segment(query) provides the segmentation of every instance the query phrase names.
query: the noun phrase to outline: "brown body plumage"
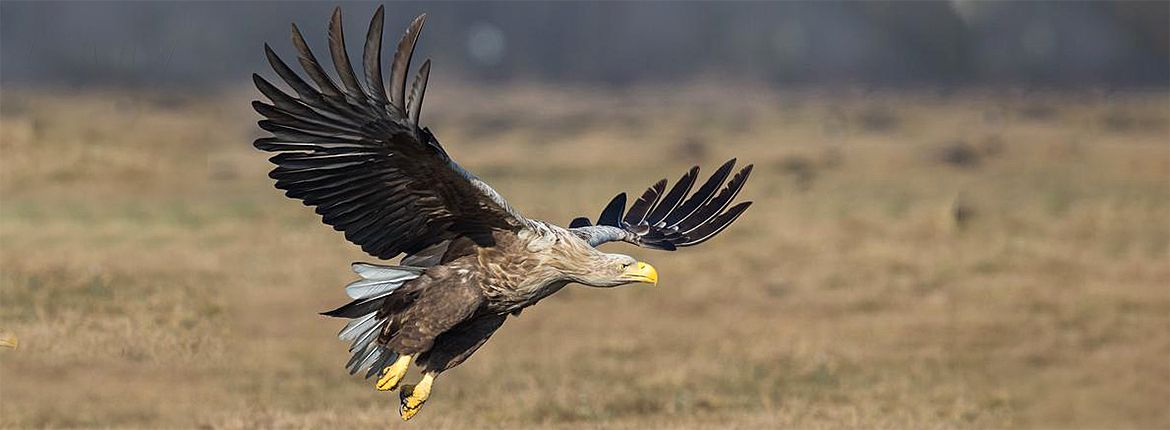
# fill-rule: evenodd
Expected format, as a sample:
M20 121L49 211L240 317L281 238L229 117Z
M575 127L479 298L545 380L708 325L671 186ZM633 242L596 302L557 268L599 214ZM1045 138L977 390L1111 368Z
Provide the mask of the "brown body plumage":
M409 420L427 399L435 376L469 358L507 319L571 283L607 288L635 282L657 283L655 269L628 256L601 252L595 246L616 240L665 251L695 245L715 236L746 210L750 202L731 205L751 171L751 165L732 176L734 159L724 164L695 192L698 166L685 173L668 192L665 179L648 188L627 211L624 192L608 203L595 225L580 217L564 228L520 215L492 188L454 162L429 130L418 125L430 67L426 60L410 87L406 78L424 17L415 18L396 48L388 84L382 80L381 51L383 8L379 8L370 24L362 58L365 86L354 72L342 36L340 10L335 11L329 26L329 52L341 86L323 69L294 25L293 40L300 64L313 85L300 78L267 44L264 50L275 72L292 89L290 94L254 74L255 85L271 101L252 103L264 118L258 125L273 135L256 140L255 147L277 154L270 159L277 166L270 174L279 189L313 207L323 220L371 255L387 260L404 254L398 266L354 263L359 279L345 288L353 301L325 315L352 319L338 336L352 343L349 371L367 370L366 377L381 373L377 388L395 390L412 362L424 368L420 384L401 387L402 417Z
M466 358L501 324L507 315L514 314L559 290L574 279L574 270L584 275L612 271L603 267L610 259L567 230L556 226L548 226L542 234L499 232L494 235L494 246L482 247L469 240L454 241L438 265L426 269L421 276L404 284L397 293L414 300L386 305L379 312L392 321L381 332L378 341L398 353L411 355L432 351L431 355L420 355L416 362L428 370L442 371L457 365ZM439 354L431 350L437 342Z

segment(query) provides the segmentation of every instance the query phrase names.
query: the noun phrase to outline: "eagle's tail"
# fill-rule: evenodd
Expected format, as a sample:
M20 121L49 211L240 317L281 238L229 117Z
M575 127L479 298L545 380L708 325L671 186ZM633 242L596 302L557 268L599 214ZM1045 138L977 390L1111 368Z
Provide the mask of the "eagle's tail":
M353 301L336 309L321 313L328 316L352 319L338 334L339 338L344 341L352 341L350 350L353 354L347 365L351 375L363 369L368 369L365 377L368 378L387 365L397 359L398 354L374 342L391 315L378 315L388 299L397 298L393 293L408 281L415 279L422 274L424 268L405 266L390 266L361 263L354 263L351 268L362 278L347 285L346 291Z

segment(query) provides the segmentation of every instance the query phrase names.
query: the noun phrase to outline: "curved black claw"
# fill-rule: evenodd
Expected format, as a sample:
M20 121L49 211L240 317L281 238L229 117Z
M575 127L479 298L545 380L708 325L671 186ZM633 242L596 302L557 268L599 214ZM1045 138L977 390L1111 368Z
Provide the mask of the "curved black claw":
M399 410L401 418L405 421L410 420L419 412L429 396L429 385L422 387L418 387L415 385L403 385L399 391L400 402L400 406Z

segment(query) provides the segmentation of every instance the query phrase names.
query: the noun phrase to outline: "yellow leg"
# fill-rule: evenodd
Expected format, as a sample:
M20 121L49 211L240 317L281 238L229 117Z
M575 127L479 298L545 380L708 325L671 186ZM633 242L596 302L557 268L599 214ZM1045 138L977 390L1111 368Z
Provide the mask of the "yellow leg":
M407 372L412 359L411 355L400 355L396 361L382 370L382 375L376 384L376 388L381 391L387 391L394 390Z
M405 385L400 392L400 412L401 418L405 421L410 420L418 412L429 397L434 379L434 373L426 373L417 385Z

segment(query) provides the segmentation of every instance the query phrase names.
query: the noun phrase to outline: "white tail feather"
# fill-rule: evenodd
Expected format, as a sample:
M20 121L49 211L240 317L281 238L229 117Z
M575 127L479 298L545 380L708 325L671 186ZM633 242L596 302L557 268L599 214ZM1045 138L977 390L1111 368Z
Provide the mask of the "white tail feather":
M351 320L338 334L339 339L345 341L349 341L357 338L360 334L365 332L377 325L379 321L375 320L376 313L371 313L362 317Z
M350 283L346 288L347 295L354 299L370 299L386 295L400 287L407 281L417 278L423 270L411 267L395 266L380 266L362 263L354 263L353 269L362 279Z
M378 318L378 309L374 309L370 313L351 319L337 335L342 341L351 342L350 351L353 355L347 366L351 374L367 368L366 378L376 374L380 366L396 358L398 354L375 342L386 321L386 317ZM346 293L353 299L367 303L371 300L376 300L391 294L407 282L420 276L425 269L416 267L402 266L389 266L364 263L354 263L351 268L362 278L349 284L346 288Z
M403 275L408 276L404 279L412 279L422 273L423 269L421 268L406 266L391 266L377 265L365 263L353 263L351 267L354 272L365 279L375 279L386 280Z

